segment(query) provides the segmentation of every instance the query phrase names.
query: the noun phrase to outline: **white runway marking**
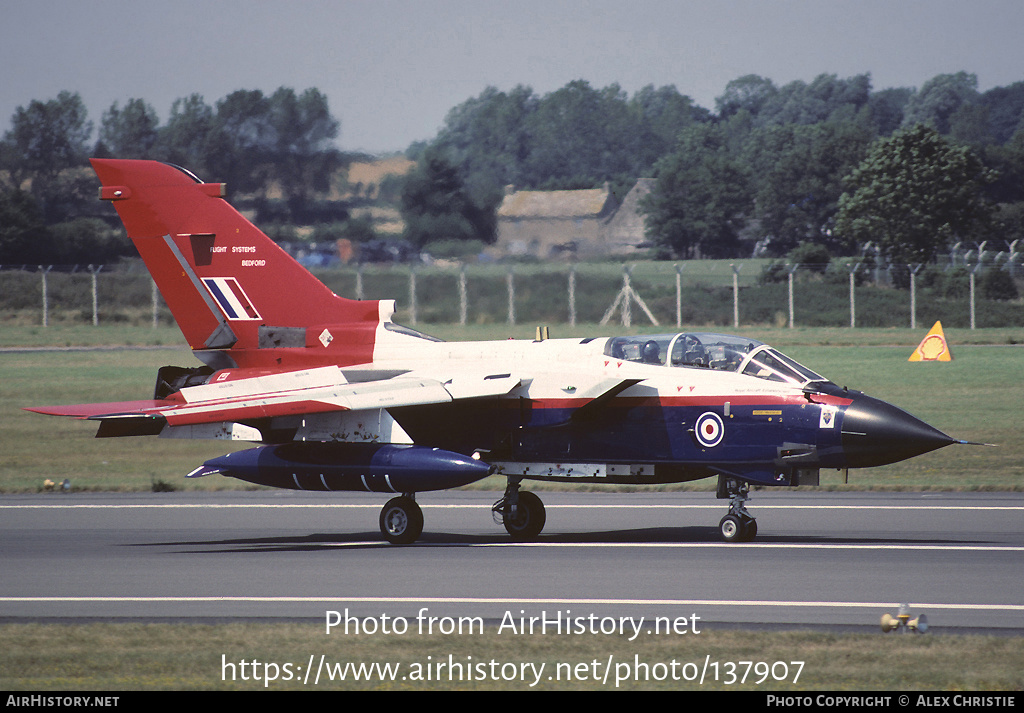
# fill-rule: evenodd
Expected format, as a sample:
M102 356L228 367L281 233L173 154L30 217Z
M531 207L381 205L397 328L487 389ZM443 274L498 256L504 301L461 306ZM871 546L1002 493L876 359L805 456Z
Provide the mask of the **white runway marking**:
M599 606L604 605L629 606L767 607L862 608L876 609L893 606L894 602L737 600L691 599L558 598L492 598L470 597L337 597L293 596L174 596L144 597L83 596L79 597L0 597L0 603L128 603L149 604L172 603L230 603L303 604L310 603L333 604L489 604L502 606L515 605ZM1024 612L1024 605L911 602L907 602L911 607L950 610L1017 612Z
M276 509L380 509L381 503L281 503L277 504L209 503L177 504L173 503L157 504L26 504L0 505L0 510L55 509ZM941 511L1024 511L1024 505L997 505L951 506L910 504L896 505L773 505L750 503L751 508L759 510L904 510ZM545 509L637 509L694 510L703 509L722 510L723 504L704 505L593 504L545 504ZM489 508L488 504L442 504L420 503L421 509L476 509Z
M513 542L500 542L496 543L483 543L468 545L475 547L560 547L626 548L630 547L653 548L671 548L690 549L714 547L774 549L790 549L855 550L889 550L910 551L915 550L1024 552L1024 546L945 545L909 545L901 544L887 545L869 544L865 545L849 544L777 543L728 543L724 542L706 543L619 543L615 542L575 543L540 542L517 543Z

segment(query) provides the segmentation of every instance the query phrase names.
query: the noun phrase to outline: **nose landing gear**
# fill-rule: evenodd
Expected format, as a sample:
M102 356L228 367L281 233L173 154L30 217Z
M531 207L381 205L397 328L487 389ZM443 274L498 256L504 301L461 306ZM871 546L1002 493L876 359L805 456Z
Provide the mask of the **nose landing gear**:
M748 513L745 507L745 503L748 499L749 487L747 483L723 476L719 476L717 495L722 499L729 498L730 502L728 514L721 519L719 526L721 537L727 542L748 542L753 541L757 533L757 524L755 518Z

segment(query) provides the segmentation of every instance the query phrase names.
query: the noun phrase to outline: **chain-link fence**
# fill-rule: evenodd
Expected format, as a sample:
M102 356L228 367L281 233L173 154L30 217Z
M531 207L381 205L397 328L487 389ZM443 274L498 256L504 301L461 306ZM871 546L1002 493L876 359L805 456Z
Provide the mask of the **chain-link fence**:
M723 261L551 264L494 264L370 265L313 270L317 277L340 296L357 299L396 299L398 321L414 326L423 323L481 324L508 323L652 325L666 327L769 325L779 327L845 326L850 327L912 327L939 319L952 326L976 328L1024 326L1024 309L1018 291L1019 262L1014 253L1005 257L981 252L959 255L931 265L891 265L867 258L838 260L826 265L800 265L762 259ZM138 260L115 266L2 266L0 273L0 317L5 323L42 324L170 323L172 318L144 267Z

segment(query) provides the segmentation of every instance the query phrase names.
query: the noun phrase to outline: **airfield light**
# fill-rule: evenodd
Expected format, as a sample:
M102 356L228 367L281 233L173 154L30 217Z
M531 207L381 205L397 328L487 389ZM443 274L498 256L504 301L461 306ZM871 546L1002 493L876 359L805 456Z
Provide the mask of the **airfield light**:
M880 624L883 632L899 631L901 633L905 633L909 631L922 634L928 631L927 615L921 614L912 619L909 604L904 603L900 605L897 615L895 617L888 613L884 613L881 617Z

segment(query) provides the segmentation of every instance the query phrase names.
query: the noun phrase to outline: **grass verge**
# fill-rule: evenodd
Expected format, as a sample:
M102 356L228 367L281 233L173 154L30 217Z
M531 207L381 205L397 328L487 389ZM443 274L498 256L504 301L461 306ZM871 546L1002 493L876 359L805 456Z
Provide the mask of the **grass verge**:
M633 643L619 635L498 635L496 623L479 635L326 635L321 623L143 624L10 624L0 626L0 690L99 690L104 691L173 690L599 690L890 691L1007 691L1024 689L1024 638L963 635L838 634L806 630L775 632L702 629L699 634L638 637ZM302 680L311 657L318 663L321 655L333 668L316 685ZM348 667L344 681L340 676L349 662L353 667L379 665L357 680L356 668ZM390 674L380 671L383 664L391 665Z

